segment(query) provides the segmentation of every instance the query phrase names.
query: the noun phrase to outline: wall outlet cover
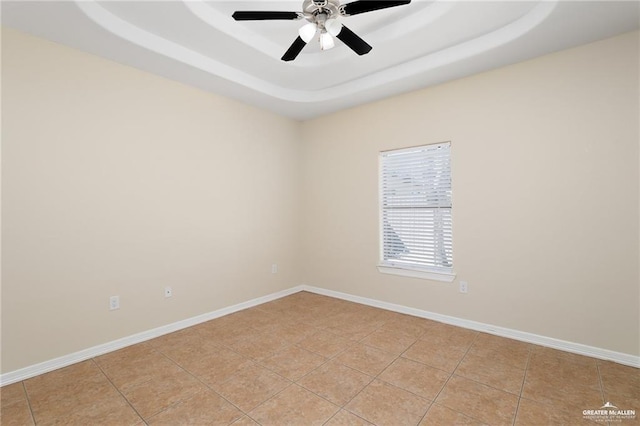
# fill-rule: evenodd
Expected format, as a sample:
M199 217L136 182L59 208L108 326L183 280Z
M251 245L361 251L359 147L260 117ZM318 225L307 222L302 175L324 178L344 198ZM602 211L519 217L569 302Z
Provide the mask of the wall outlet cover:
M111 296L109 302L109 308L110 310L114 310L119 309L119 296Z

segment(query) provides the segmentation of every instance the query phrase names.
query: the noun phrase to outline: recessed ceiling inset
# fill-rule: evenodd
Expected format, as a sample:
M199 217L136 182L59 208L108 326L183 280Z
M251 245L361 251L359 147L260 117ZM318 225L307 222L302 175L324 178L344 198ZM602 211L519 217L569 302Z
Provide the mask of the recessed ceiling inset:
M546 0L490 1L420 0L175 0L122 1L104 0L50 0L44 1L2 0L2 25L26 32L208 91L226 96L297 119L307 119L387 97L437 84L639 29L640 2L609 0L570 1ZM298 43L289 53L294 60L282 62L281 58L304 24L309 24L300 37L309 43ZM245 11L259 12L258 17L275 17L288 19L234 20L232 14ZM263 12L278 12L271 16Z

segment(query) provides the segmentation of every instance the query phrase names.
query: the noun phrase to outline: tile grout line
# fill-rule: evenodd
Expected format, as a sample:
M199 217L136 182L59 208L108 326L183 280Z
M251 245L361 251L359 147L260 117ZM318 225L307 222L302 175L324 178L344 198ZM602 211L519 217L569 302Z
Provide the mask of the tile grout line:
M351 367L343 364L336 360L337 357L348 350L353 347L358 343L371 347L361 342L372 334L383 327L383 325L388 321L384 321L382 324L358 340L356 340L341 351L338 352L331 357L327 359L327 361L320 366L312 370L297 380L301 380L313 372L330 362L335 360L340 365L362 374L371 378L363 387L363 388L347 401L339 407L339 409L325 424L338 414L342 409L353 415L359 418L363 418L345 408L350 402L354 399L367 387L375 380L377 376L373 376ZM308 389L302 385L298 384L303 388L326 400L327 399ZM324 330L330 333L335 334L328 330ZM368 422L368 420L364 419L363 420Z
M146 420L138 411L132 404L129 400L112 381L104 371L100 365L95 360L95 358L90 358L91 362L98 368L105 378L111 385L121 396L127 403L131 408L139 417L143 422L144 424L148 426L148 424Z
M226 398L190 371L161 350L153 346L151 350L158 353L174 364L183 371L195 379L203 385L209 390L219 396L237 409L245 416L250 417L242 409ZM166 411L182 402L191 399L200 392L197 392L184 399L177 401L165 408L150 416L150 418ZM228 349L240 356L252 362L254 361L249 358L237 352L225 345L220 346L214 343L217 346L222 349ZM154 379L150 379L142 383L147 383ZM143 416L140 416L144 421L146 425L147 423ZM234 423L242 418L240 417L234 421Z
M530 345L526 364L525 368L525 372L522 383L520 393L518 397L518 402L516 406L516 410L514 414L514 417L512 425L515 426L522 397L525 385L530 362L533 350L533 349Z
M157 353L176 365L179 368L188 374L193 376L191 373L157 348L152 346L150 351ZM167 410L172 407L173 407L182 402L192 398L200 392L196 392L195 394L171 404L165 408L149 416L150 418ZM135 386L143 385L150 382L155 379L151 378ZM145 418L141 416L146 424L147 422ZM193 377L198 381L197 377Z
M252 419L247 413L231 401L226 398L206 383L193 373L181 365L159 349L154 348L155 352L156 351L189 375L195 379L209 390L230 404L234 407L244 415ZM195 396L197 393L185 399L183 399L172 404L157 413L153 414L154 416L163 412L174 406ZM236 352L229 348L225 346L225 349L231 350L238 355L250 361L256 363L248 357ZM242 418L242 416L235 420L232 424L236 422ZM230 378L221 384L223 384L232 379Z
M361 373L373 378L367 384L343 405L342 409L344 409L351 414L355 415L356 417L363 418L348 409L344 408L369 386L376 380L379 380L384 383L395 387L403 390L421 398L424 398L412 392L405 389L400 388L379 378L380 375L385 371L395 362L408 350L418 341L420 337L426 333L425 331L407 348L402 352L398 355L388 364L375 376L370 376L362 371ZM384 321L378 328L361 339L362 341L367 337L372 334L376 331L382 329L388 321ZM381 349L362 343L364 345L378 350L382 350ZM352 368L348 366L344 366L354 370L359 372L359 370ZM369 422L369 420L362 418L366 421ZM361 344L361 341L357 342ZM429 408L431 405L429 403Z
M252 411L258 408L279 395L287 389L288 389L292 386L295 385L295 382L291 382L281 390L277 392L273 395L262 401L257 405L253 407L248 411ZM259 422L248 413L244 413L246 416L258 424L261 425Z
M433 368L439 371L447 372L436 367L431 366L410 358L402 356L414 346L420 339L420 337L424 336L428 332L425 331L410 345L403 351L389 364L374 378L382 382L401 389L414 395L421 398L428 399L411 391L407 389L402 388L379 377L387 370L387 369L397 361L401 359L417 363L425 366L431 368ZM433 399L429 405L429 409L434 401Z
M377 375L372 377L373 376L366 375L372 378L371 379L365 386L364 386L352 397L344 404L341 408L354 415L360 418L363 418L358 415L345 407L359 396L362 392L376 380L379 380L378 375L382 373L382 372ZM395 362L395 358L390 364L385 367L382 371L387 370L385 369L394 362ZM367 374L355 369L354 370L359 372L363 374ZM371 423L368 419L364 419L368 422ZM385 383L387 382L382 382Z
M37 425L31 404L30 398L28 392L26 388L25 382L24 380L20 382L22 385L23 390L28 406L31 418L32 418L33 424L37 426Z
M304 378L315 371L319 369L330 362L336 360L336 358L354 346L369 335L370 333L366 336L359 340L354 340L346 339L351 341L346 347L332 355L327 357L319 353L303 347L298 345L299 343L298 341L295 345L302 349L306 350L317 355L325 357L326 361L315 368L306 373L302 376L296 380L296 382ZM341 338L343 337L337 334L332 332L325 329L321 329L318 331L324 331L334 335ZM361 373L366 374L356 369L349 367L350 368Z
M422 422L426 416L429 410L435 403L437 399L445 388L457 369L464 359L477 339L480 333L477 333L473 340L456 366L449 374L449 376L438 392L435 396L429 408L422 417L420 421ZM464 415L468 417L465 413L460 413ZM459 413L459 411L453 410L454 411Z
M295 384L311 392L315 395L339 407L339 410L325 422L325 424L338 414L342 409L359 418L363 418L345 408L353 399L354 399L368 386L376 379L376 376L372 376L359 370L343 364L336 360L338 356L342 354L359 343L368 346L360 342L379 329L387 322L385 321L375 329L358 340L350 341L353 342L343 349L327 359L324 363L308 372L297 380ZM343 404L342 405L338 405L330 401L322 396L300 384L297 383L299 381L306 377L313 372L332 361L335 361L340 365L362 374L372 379L365 384L361 390ZM325 329L324 331L335 335L339 337L343 337ZM364 419L363 420L368 422L368 420Z
M421 418L420 422L422 422L426 416L428 412L435 403L437 399L445 388L462 362L465 358L478 338L481 332L477 332L473 340L466 350L464 354L460 359L456 366L451 372L449 376L441 388L435 396L429 408ZM478 421L483 422L468 415L469 414L459 412L459 411L446 407L455 412Z
M363 418L353 413L345 408L350 402L377 378L377 376L373 376L351 367L343 364L336 360L337 357L359 343L372 348L380 350L381 349L361 343L363 340L383 327L386 321L358 340L352 340L344 338L352 342L342 350L330 357L326 357L326 361L314 368L297 379L292 383L308 391L331 404L337 406L338 410L325 422L322 424L326 424L342 410L344 410L357 417ZM321 395L299 383L298 382L320 368L332 361L334 361L344 367L365 375L371 378L364 387L345 403L341 405L336 404ZM333 332L326 327L323 328L317 327L321 331L329 333L341 338L345 337ZM309 350L297 345L299 342L292 344L312 353L322 356L324 355ZM276 396L277 394L260 404L261 405ZM398 355L383 371L399 357Z
M409 393L420 398L427 399L423 396L419 395L412 391L396 385L385 380L380 377L391 365L401 358L447 373L449 376L438 393L436 395L429 405L427 412L435 402L435 401L457 369L469 352L481 333L479 332L475 335L473 340L465 351L460 360L452 372L449 372L422 362L401 356L405 353L419 341L429 331L426 330L407 348L402 352L392 361L365 386L365 388L375 380L378 380L386 384ZM515 394L479 381L461 376L466 379L502 392L506 392L515 396ZM374 349L380 350L389 353L380 348L362 343L362 344ZM473 419L478 420L465 413L462 413L456 410L451 410ZM364 390L364 388L354 396L349 402L357 397L358 394ZM421 420L426 416L426 411ZM380 326L377 330L381 329L384 327ZM353 369L347 365L346 367ZM354 369L356 371L360 370ZM350 413L355 414L350 411Z
M222 344L222 347L233 352L259 367L264 368L269 371L290 382L287 386L251 409L250 411L257 408L286 390L291 387L291 385L295 384L332 404L338 406L340 411L341 407L301 385L297 384L297 380L300 380L308 374L318 369L333 359L333 358L326 358L326 361L295 381L288 378L282 375L265 365L263 365L261 361L255 360L237 351L228 345ZM157 351L160 353L172 362L185 371L213 392L235 407L245 416L259 424L259 422L253 418L250 414L234 404L229 400L220 394L192 373L160 350ZM289 347L294 346L298 347L299 340L298 342L294 342L275 352L271 355L274 355ZM310 351L309 352L321 356L323 355ZM333 356L335 357L344 351L341 351ZM349 345L345 350L353 345ZM324 329L318 329L319 332ZM328 331L326 331L332 334L336 334ZM302 349L308 350L307 349L300 347ZM238 421L238 418L234 423ZM161 411L165 411L166 409Z
M263 365L261 361L255 360L239 352L227 345L222 344L223 347L233 352L259 367L264 368L269 371L290 382L287 386L270 397L260 403L248 411L252 411L280 394L293 385L296 385L310 392L335 406L339 406L339 411L343 408L301 385L296 382L334 359L325 357L326 361L296 380L291 380L265 365ZM258 424L261 424L249 414L233 403L215 390L177 362L158 349L157 351L197 380L210 390L235 407L244 415ZM294 342L275 352L271 355L274 355L290 347L295 346L307 350L297 345L302 339L297 342ZM344 351L341 351L333 356L337 356ZM223 384L232 379L231 378L222 383ZM242 417L235 420L234 423L241 419ZM349 345L345 350L354 345ZM324 330L332 334L336 334L326 330ZM322 355L309 351L320 356ZM171 405L172 406L178 403L178 402Z
M602 379L602 375L600 369L600 363L597 359L596 362L596 367L598 375L598 378L600 390L602 401L603 404L607 402L605 399L604 384Z
M328 423L335 417L339 414L342 409L341 407L336 413L335 413L328 419L324 422L323 421L323 426L324 426Z
M336 357L354 345L351 344L330 357L328 357L299 345L301 341L317 333L317 332L309 335L303 338L276 352L272 355L278 354L286 349L294 346L300 349L307 351L311 353L322 357L326 360L311 370L307 372L300 377L294 380L289 379L283 376L271 368L265 365L260 362L255 362L259 365L292 382L297 384L297 382L328 363ZM336 334L326 330L315 327L320 331L325 331L340 337Z
M338 407L338 409L325 423L327 422L341 411L348 402L341 406L329 400L323 396L318 394L310 389L307 388L298 382L313 372L320 369L325 365L332 361L357 343L360 343L360 340L364 339L370 334L374 332L375 330L361 339L352 341L349 345L335 354L330 357L326 357L323 355L316 352L310 350L298 345L304 338L298 341L293 343L287 347L295 346L301 349L306 350L309 352L325 358L325 361L295 380L291 380L285 377L288 380L292 382L291 384L259 404L258 406L254 407L254 409L264 404L270 400L276 397L287 389L294 385L298 386L303 389L324 400L333 405ZM314 326L318 331L323 331L334 335L337 337L343 338L343 337L325 328ZM257 364L282 377L284 377L277 372L259 362L256 362ZM248 417L257 423L259 423L247 413L244 414ZM369 385L374 379L373 377L365 387ZM344 366L355 371L361 372L350 367ZM284 350L284 348L279 351L275 352L274 355Z

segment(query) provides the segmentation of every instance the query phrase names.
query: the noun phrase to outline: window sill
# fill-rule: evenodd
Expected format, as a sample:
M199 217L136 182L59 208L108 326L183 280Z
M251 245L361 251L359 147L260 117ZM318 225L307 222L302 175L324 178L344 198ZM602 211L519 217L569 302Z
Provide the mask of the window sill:
M417 278L439 281L446 282L453 282L456 276L455 273L432 272L426 271L422 271L393 267L378 265L378 271L382 273Z

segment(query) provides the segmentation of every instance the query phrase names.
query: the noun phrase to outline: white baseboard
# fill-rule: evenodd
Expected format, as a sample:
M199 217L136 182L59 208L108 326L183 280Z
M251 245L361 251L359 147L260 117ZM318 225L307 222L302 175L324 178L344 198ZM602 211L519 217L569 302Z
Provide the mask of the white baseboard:
M435 313L431 312L349 294L306 285L301 285L301 290L307 291L353 302L432 320L461 327L538 345L573 353L610 361L634 367L640 368L640 356L623 353L576 343L516 330L483 323Z
M2 374L0 376L0 386L6 385L17 382L76 363L135 344L139 343L170 333L239 311L293 294L303 290L302 285L291 288L224 308L159 327L76 352L47 361Z
M139 343L245 309L252 307L302 291L306 291L401 313L415 316L474 330L587 356L607 360L634 367L640 368L640 357L632 355L580 344L511 329L440 314L349 294L306 285L301 285L295 287L190 318L89 348L64 356L9 372L0 375L0 386L6 385L17 382L135 344Z

